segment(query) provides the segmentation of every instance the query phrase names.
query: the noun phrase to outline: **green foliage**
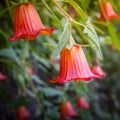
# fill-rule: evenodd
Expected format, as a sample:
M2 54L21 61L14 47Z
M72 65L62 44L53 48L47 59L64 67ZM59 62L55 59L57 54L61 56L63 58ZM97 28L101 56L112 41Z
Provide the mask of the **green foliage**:
M10 120L8 119L16 120L16 108L20 106L25 106L32 116L31 119L50 120L58 120L60 116L60 112L59 107L60 103L66 100L71 102L74 109L78 114L78 117L74 118L65 118L71 120L113 120L119 120L120 116L119 112L120 110L120 74L119 76L120 68L120 61L119 63L120 55L120 23L119 19L117 20L105 21L98 21L100 8L98 1L92 0L55 0L62 9L62 10L51 0L28 0L36 7L41 19L42 23L47 27L55 26L54 34L50 35L39 35L36 40L27 42L23 39L19 40L15 42L8 41L8 37L13 34L14 30L12 18L13 18L13 11L15 6L19 4L19 1L13 0L11 1L7 0L3 1L1 0L0 3L0 69L0 73L2 73L6 76L6 80L0 80L0 120ZM98 79L94 79L89 82L85 81L81 81L75 82L74 80L68 83L63 84L53 83L49 83L48 78L59 75L59 58L60 52L65 45L69 44L71 35L75 38L77 44L86 44L90 43L92 45L85 49L85 51L88 62L91 65L93 58L99 58L101 59L104 54L104 59L100 62L101 68L108 74L105 78L97 80ZM85 97L90 106L90 109L81 109L77 108L77 104L76 99L81 96ZM119 14L120 12L120 0L110 0L115 11ZM93 50L90 49L92 46ZM90 54L94 52L93 49L95 54ZM20 2L24 2L23 0ZM70 25L72 26L70 29ZM65 15L68 14L69 16Z
M84 12L79 5L72 0L68 0L68 1L74 8L79 14L80 15L82 20L85 22L86 22L86 17Z
M93 46L93 48L95 51L97 56L101 59L103 58L101 50L100 45L99 39L95 30L91 24L90 21L87 21L87 24L84 29L84 33L87 34L89 34L87 35L91 38L91 42L96 45Z
M108 23L110 24L107 24L109 33L111 37L112 41L112 42L120 52L120 41L117 36L116 32L112 24Z
M60 36L58 44L56 48L52 54L52 58L54 58L59 54L63 47L67 44L69 37L69 29L68 31L69 27L69 23L67 22L64 27L63 31L60 35Z

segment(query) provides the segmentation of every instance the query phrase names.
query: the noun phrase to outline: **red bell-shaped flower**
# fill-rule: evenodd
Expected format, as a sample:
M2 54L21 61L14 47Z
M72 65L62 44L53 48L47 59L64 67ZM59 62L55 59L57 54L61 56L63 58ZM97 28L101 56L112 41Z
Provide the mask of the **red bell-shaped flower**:
M31 117L31 115L24 106L20 106L17 110L17 120L23 120Z
M100 65L98 60L94 59L96 60L93 60L93 66L91 67L91 71L95 74L97 75L101 78L105 77L107 75L106 72L103 71Z
M56 77L58 78L53 79L49 79L50 82L57 82L61 83L68 82L72 80L83 80L88 81L93 78L99 78L99 76L98 76L91 72L91 71L87 62L86 58L82 49L80 45L74 45L71 47L64 47L61 52L60 55L60 71L58 76Z
M32 68L33 67L27 67L27 71L30 75L34 75L35 73Z
M13 36L8 38L9 40L13 41L17 40L21 38L28 40L33 40L40 34L52 34L54 30L53 26L52 28L46 28L42 23L38 13L37 12L37 11L33 5L29 3L25 3L23 4L17 5L14 11L14 34Z
M64 102L63 101L60 105L60 120L63 120L68 117L77 117L78 115L74 110L70 102L68 101Z
M106 15L106 18L109 20L114 19L120 18L119 17L114 11L111 5L107 0L105 3L104 1L101 5L104 11L104 13L105 15L104 17L104 15L103 16L102 10L100 14L100 19L98 19L102 21L105 20L105 17Z
M5 80L6 78L7 77L0 72L0 80Z
M90 106L84 97L79 97L77 100L77 107L81 109L88 109Z

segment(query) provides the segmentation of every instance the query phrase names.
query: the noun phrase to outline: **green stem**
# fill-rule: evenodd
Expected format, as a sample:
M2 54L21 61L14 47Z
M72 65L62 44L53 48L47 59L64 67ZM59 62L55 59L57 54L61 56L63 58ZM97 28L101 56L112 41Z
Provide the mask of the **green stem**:
M20 3L28 3L30 1L26 0L20 0Z
M72 28L71 24L71 20L69 23L69 43L71 46L75 44L75 42L72 36L71 26Z
M86 27L84 25L76 21L63 9L56 1L57 0L52 0L55 5L61 10L59 11L63 11L62 12L67 19L72 23L78 24L79 25L83 27Z
M11 8L9 1L10 0L5 0L7 7L7 8ZM11 9L8 9L9 14L13 22L12 12Z
M38 98L37 92L35 88L34 84L32 80L30 80L30 83L29 81L32 91L34 92L35 96L37 102L39 107L44 113L45 115L45 110L43 106L40 101L39 96Z

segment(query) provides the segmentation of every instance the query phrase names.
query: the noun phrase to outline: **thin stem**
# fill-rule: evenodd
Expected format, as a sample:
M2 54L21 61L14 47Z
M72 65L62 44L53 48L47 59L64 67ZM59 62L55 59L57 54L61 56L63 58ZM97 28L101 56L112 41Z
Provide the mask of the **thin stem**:
M82 24L78 22L73 19L72 18L72 22L85 28L86 27Z
M11 7L9 1L10 0L5 0L7 7L10 8ZM11 9L8 9L8 11L13 22L13 19Z
M44 113L45 115L45 110L43 106L40 101L39 96L38 98L37 92L35 88L34 84L32 80L30 80L30 83L29 81L32 91L34 92L35 96L37 102L39 107Z
M66 18L71 19L71 16L68 14L67 13L56 1L57 0L52 0L55 5L63 12Z
M59 11L62 11L66 18L72 23L78 24L79 25L83 27L86 27L84 25L76 21L63 9L56 1L57 0L52 0L55 5L61 10Z
M27 3L29 1L27 0L19 0L21 4L22 3Z
M92 24L96 31L98 31L100 34L104 35L104 32L98 27L96 25Z

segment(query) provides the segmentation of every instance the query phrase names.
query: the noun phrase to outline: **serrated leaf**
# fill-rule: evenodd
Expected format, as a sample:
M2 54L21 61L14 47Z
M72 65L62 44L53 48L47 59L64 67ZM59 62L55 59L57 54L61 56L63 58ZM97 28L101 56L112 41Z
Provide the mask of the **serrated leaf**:
M88 34L88 35L91 39L90 44L91 42L95 44L95 45L91 47L95 50L97 56L101 59L103 58L102 51L101 53L100 43L96 32L94 28L91 24L90 21L87 21L87 24L85 28L84 29L84 33L87 34Z
M19 65L20 65L20 61L15 51L15 50L12 49L14 48L8 48L0 50L0 55L1 57L5 57L13 60Z
M112 24L110 23L106 26L108 26L108 30L110 35L112 39L112 43L116 46L117 50L120 51L120 40L118 38L114 28Z
M62 49L66 44L68 42L69 34L68 28L69 30L68 26L69 27L68 21L65 25L64 29L60 36L58 44L56 48L52 54L52 56L50 57L54 58L59 54Z
M80 15L82 20L85 22L86 22L86 17L84 12L81 7L72 0L68 0L69 4L71 4L74 8L79 14Z

